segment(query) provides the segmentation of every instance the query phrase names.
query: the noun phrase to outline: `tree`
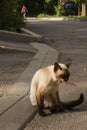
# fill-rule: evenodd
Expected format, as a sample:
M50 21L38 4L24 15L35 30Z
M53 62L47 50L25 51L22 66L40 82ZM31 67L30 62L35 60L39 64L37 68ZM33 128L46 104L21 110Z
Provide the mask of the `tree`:
M87 14L87 0L72 0L75 1L78 5L78 15L86 16ZM80 14L80 12L81 12L81 13Z
M45 0L45 11L47 14L54 15L56 13L55 8L55 6L59 5L58 4L58 0Z
M26 5L25 6L28 8L28 12L29 16L37 16L37 15L42 13L43 14L47 14L52 15L56 14L57 15L66 15L65 8L64 4L68 2L76 3L75 4L75 8L77 9L72 9L71 13L72 14L72 12L76 12L77 13L73 13L73 15L77 15L78 12L78 15L86 16L87 12L86 14L87 8L86 10L87 4L87 0L22 0L22 3ZM70 14L70 11L68 11L69 12Z
M87 0L83 0L82 3L82 11L81 15L84 16L86 16L87 14Z
M39 14L40 13L44 12L44 1L46 0L23 0L23 4L27 7L28 11L28 15L31 16L35 16Z
M58 3L59 0L23 0L23 2L28 9L29 13L28 12L29 16L36 16L41 13L47 14L51 14L52 15L53 14L54 16L55 12L55 7Z

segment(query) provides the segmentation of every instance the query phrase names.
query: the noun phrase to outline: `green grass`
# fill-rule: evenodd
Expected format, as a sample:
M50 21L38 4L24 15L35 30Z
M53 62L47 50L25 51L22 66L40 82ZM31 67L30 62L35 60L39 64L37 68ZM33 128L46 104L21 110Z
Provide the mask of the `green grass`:
M83 19L87 19L87 16L61 16L53 15L49 15L41 13L41 14L38 15L37 18L70 18Z

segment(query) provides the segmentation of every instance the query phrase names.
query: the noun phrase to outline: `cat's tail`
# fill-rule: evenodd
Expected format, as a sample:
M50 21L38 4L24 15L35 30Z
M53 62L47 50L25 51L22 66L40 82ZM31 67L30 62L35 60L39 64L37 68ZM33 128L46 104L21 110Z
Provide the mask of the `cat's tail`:
M84 100L84 96L83 93L81 93L79 99L68 102L64 103L63 101L62 103L64 108L67 109L72 109L72 108L77 106L81 104Z

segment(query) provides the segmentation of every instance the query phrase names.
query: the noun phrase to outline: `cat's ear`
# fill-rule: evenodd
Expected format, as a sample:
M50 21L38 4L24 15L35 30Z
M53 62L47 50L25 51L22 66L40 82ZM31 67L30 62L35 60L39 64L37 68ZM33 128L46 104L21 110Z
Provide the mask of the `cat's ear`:
M71 58L70 58L66 60L66 64L67 68L69 68L72 62Z
M56 62L54 64L54 71L55 73L58 69L62 70L61 66Z

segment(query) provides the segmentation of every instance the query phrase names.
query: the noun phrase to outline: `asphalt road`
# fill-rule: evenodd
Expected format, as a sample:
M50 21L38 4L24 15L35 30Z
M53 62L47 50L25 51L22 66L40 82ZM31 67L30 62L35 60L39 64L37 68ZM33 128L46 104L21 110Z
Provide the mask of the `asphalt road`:
M26 27L27 28L32 31L42 35L44 36L47 43L49 45L59 51L60 53L59 61L62 62L63 62L68 58L72 58L72 64L70 68L71 74L70 81L76 82L77 86L69 86L64 85L64 84L60 86L60 95L62 100L65 101L69 101L73 99L77 99L79 97L80 93L84 93L85 99L84 103L81 105L70 111L66 111L63 113L53 114L43 118L36 114L34 118L31 122L27 124L25 129L23 130L77 130L75 129L82 130L87 130L87 22L83 22L71 21L73 22L68 21L64 22L63 21L61 22L39 22L27 24Z
M32 59L35 54L34 52L24 51L22 47L21 51L20 48L16 49L0 48L0 97L1 97L5 94L7 94L10 89L11 89L13 85L23 72L25 70L29 63ZM1 46L2 44L2 42L0 42ZM12 46L12 43L11 44Z

